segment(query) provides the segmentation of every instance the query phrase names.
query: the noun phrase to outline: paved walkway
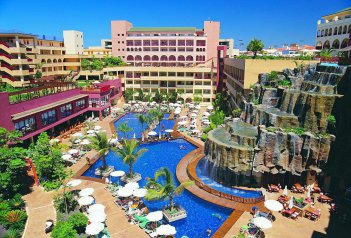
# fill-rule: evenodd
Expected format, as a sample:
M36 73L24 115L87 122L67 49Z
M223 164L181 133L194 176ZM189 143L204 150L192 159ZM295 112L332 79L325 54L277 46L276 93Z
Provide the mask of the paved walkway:
M56 220L56 212L53 206L53 200L54 192L45 192L39 187L33 187L33 192L23 197L26 203L26 207L28 216L28 218L24 233L23 238L45 238L50 237L50 234L46 235L44 231L45 225L45 220L50 219Z

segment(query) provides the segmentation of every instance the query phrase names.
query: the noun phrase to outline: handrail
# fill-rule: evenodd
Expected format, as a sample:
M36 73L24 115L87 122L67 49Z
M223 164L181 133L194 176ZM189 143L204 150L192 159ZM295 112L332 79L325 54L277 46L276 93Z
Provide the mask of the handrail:
M195 170L196 172L196 166L199 161L202 157L197 153L200 151L196 151L194 157L188 161L188 165L186 171L190 179L194 181L196 186L206 191L207 192L212 194L216 196L231 200L232 201L247 204L253 204L258 203L262 201L264 201L264 197L262 196L255 198L248 198L240 197L221 192L210 187L202 182L197 176ZM191 173L195 171L195 174ZM196 158L195 160L193 159Z

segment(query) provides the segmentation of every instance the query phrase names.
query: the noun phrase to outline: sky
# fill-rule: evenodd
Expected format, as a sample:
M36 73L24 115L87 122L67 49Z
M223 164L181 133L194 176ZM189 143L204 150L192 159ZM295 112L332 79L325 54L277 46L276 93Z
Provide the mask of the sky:
M135 27L184 26L192 26L203 29L203 20L221 21L221 38L234 38L236 49L239 44L239 39L243 43L242 50L253 37L263 40L265 47L272 46L280 46L286 43L310 44L314 46L317 21L323 16L351 6L351 0L235 0L210 1L188 0L153 0L149 1L141 0L107 0L103 1L83 0L71 0L47 1L37 0L32 1L14 0L0 0L0 32L13 30L40 35L63 37L62 30L78 30L84 32L84 47L100 45L100 39L111 39L110 24L111 20L129 20Z

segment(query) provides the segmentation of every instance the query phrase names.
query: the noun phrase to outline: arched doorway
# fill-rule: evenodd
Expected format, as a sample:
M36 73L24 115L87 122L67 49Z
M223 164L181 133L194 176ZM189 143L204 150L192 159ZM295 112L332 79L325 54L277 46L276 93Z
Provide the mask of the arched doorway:
M323 49L330 49L330 42L329 41L325 41L323 45Z

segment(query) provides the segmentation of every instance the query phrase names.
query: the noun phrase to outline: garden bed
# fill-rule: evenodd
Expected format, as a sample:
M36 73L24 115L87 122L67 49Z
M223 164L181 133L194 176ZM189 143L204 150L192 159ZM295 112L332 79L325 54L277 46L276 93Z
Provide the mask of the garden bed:
M168 207L162 210L164 216L168 222L173 222L178 220L183 219L187 217L187 213L186 213L185 209L180 206L175 206L171 211L169 207Z

